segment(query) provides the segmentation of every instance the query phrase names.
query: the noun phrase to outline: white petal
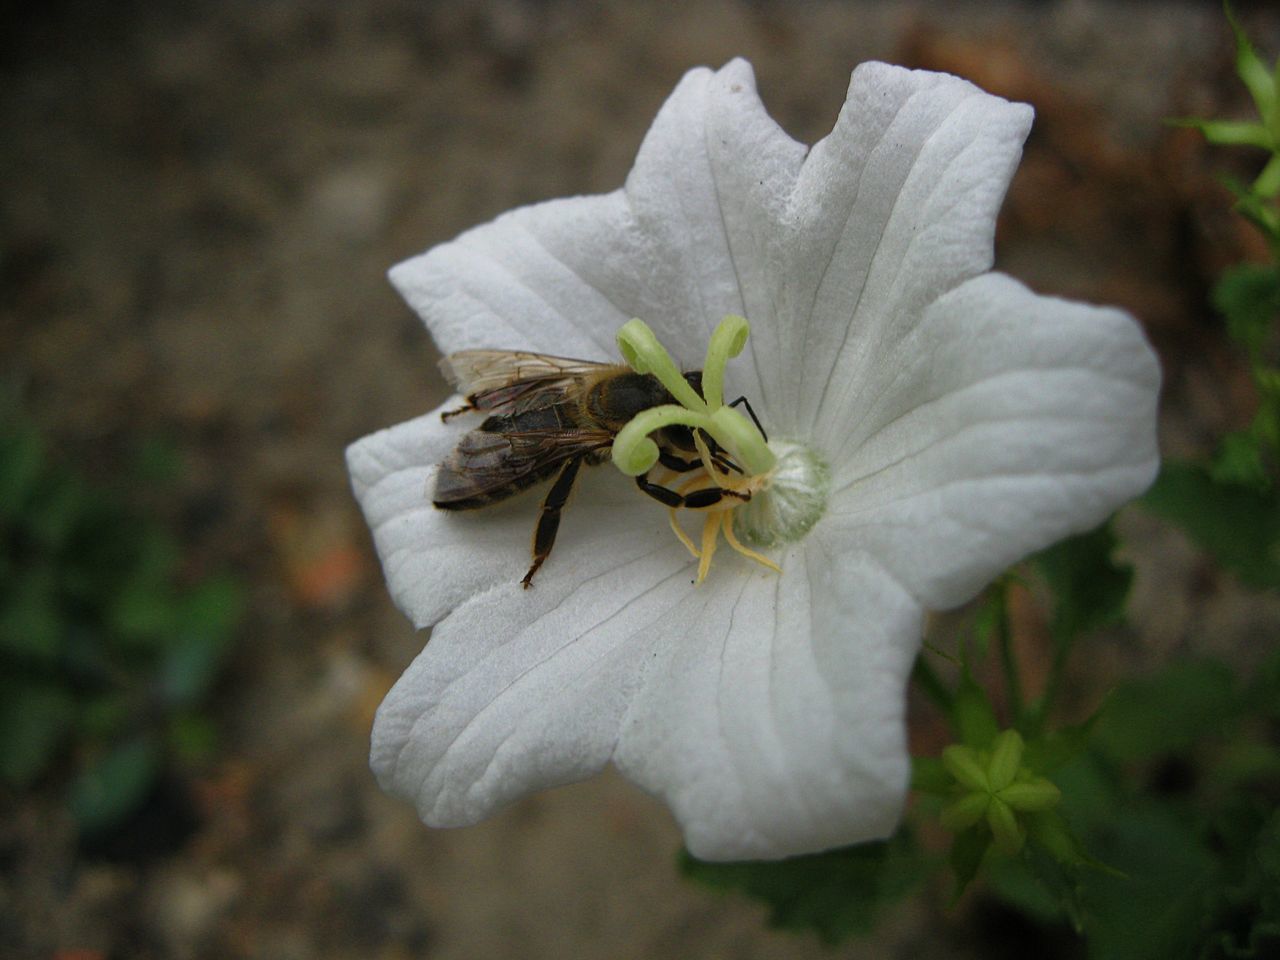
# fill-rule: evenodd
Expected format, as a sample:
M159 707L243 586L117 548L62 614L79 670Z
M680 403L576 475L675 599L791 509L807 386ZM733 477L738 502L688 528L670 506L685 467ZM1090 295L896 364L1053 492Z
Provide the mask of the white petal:
M904 741L903 690L919 636L919 606L864 556L836 552L819 536L790 554L782 578L730 555L700 587L691 585L692 565L667 531L639 530L592 555L599 569L557 570L526 592L509 583L463 605L436 628L427 647L388 696L375 723L372 763L384 787L413 800L426 823L442 827L473 823L526 792L587 777L613 757L625 774L672 805L694 854L709 859L773 858L886 836L899 820L909 767Z
M620 736L616 759L619 770L669 803L684 829L687 846L696 856L711 860L779 858L887 836L898 823L909 774L903 719L906 680L920 637L920 607L864 555L838 548L817 532L786 557L782 577L760 572L747 579L712 570L706 606L696 619L677 613L667 624L677 638L655 648Z
M372 763L383 787L413 801L425 822L438 827L473 823L523 793L589 776L608 762L627 700L640 675L656 627L670 611L703 595L691 585L693 567L687 553L661 522L622 533L561 558L561 544L528 591L511 581L462 605L434 630L429 643L384 701L374 725Z
M443 354L474 348L525 350L603 361L617 355L613 332L633 315L614 296L610 287L593 281L589 264L630 258L628 238L633 229L622 190L607 195L562 199L517 209L392 268L388 275L400 293L424 320Z
M691 368L701 362L710 330L728 313L765 316L773 314L773 269L765 258L776 256L776 224L793 186L806 148L790 139L767 115L756 93L751 67L737 59L716 73L704 68L689 71L664 105L645 140L624 190L603 196L558 200L518 209L391 269L391 280L426 321L442 353L468 348L526 349L601 360L616 356L614 334L631 316L645 319L676 358ZM746 357L730 372L730 388L758 396L758 378Z
M418 628L434 624L460 603L479 592L520 581L530 562L530 543L545 485L504 502L472 511L442 511L431 504L437 467L475 420L467 417L442 424L439 413L460 403L456 397L437 411L366 437L348 447L347 459L354 489L369 524L393 600ZM613 467L606 466L581 471L574 500L564 513L554 554L538 575L537 586L555 566L567 565L577 570L595 548L609 550L609 539L617 530L629 535L635 525L667 531L661 507L644 499Z
M1017 163L1032 117L1031 108L993 97L959 78L871 63L854 70L846 103L833 132L814 147L801 172L789 220L789 259L785 262L778 306L783 324L773 342L756 346L777 356L776 374L801 386L793 423L780 423L780 431L795 430L822 446L846 433L851 412L877 395L893 372L885 354L919 319L926 306L945 291L991 267L995 216ZM766 382L766 394L780 390Z
M895 371L890 383L845 425L851 439L834 457L835 490L826 522L857 533L856 540L928 607L943 608L961 603L1012 562L1067 535L1089 529L1150 484L1158 467L1155 422L1160 367L1135 322L1125 312L1037 296L1010 278L991 273L967 283L931 304L918 326L884 359Z
M714 74L704 69L689 72L663 107L647 135L625 189L646 243L640 259L628 266L656 291L670 292L638 315L648 322L672 353L687 363L700 363L711 331L727 313L762 319L773 316L777 269L778 226L807 149L787 136L766 112L756 92L754 74L747 62L738 58ZM749 343L747 355L730 367L731 386L760 397L758 369Z

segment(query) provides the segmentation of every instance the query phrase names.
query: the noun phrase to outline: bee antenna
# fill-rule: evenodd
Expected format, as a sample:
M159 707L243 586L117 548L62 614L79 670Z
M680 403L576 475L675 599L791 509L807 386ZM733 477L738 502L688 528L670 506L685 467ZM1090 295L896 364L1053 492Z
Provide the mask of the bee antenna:
M768 438L767 433L760 422L745 395L742 395L727 406L736 407L739 405L743 405L757 429L766 443L768 442Z

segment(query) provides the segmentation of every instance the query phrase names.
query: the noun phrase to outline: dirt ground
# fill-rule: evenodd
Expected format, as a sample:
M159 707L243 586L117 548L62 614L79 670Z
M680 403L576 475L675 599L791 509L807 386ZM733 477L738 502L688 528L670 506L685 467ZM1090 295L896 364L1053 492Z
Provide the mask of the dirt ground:
M1165 450L1192 455L1250 414L1249 379L1204 306L1207 286L1222 265L1257 252L1211 175L1236 160L1160 123L1164 116L1240 112L1225 23L1216 4L763 2L664 4L211 2L7 5L0 40L0 283L0 368L62 457L100 478L118 473L141 437L167 437L179 444L184 471L156 505L183 540L188 574L230 568L249 586L250 608L213 707L223 737L219 760L183 789L192 825L174 843L131 847L110 858L82 856L54 788L0 799L0 955L18 958L121 958L806 957L833 956L813 940L763 930L761 907L689 886L674 873L679 836L664 808L614 775L526 799L483 825L450 833L422 828L410 807L379 793L366 762L371 712L423 642L390 604L342 464L347 442L433 407L445 394L428 336L383 278L387 266L520 203L618 187L653 114L685 69L745 54L755 65L763 99L791 135L810 142L830 130L854 63L873 58L957 72L1002 95L1035 103L1039 119L1000 226L1000 266L1042 291L1125 305L1143 320L1166 365ZM1181 538L1133 511L1121 523L1139 572L1128 642L1098 650L1082 690L1181 650L1208 649L1242 656L1280 620L1278 603L1249 596L1207 566ZM982 910L945 914L934 890L894 911L873 940L847 944L836 957L996 957L1011 935ZM1280 23L1260 8L1250 25L1273 56ZM144 819L135 837L161 828Z

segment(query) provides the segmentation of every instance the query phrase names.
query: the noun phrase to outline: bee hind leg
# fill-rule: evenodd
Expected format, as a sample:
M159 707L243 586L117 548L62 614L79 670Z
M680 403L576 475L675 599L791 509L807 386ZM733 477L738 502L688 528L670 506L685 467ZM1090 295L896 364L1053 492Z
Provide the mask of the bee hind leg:
M543 501L540 516L534 532L532 548L532 564L521 582L525 589L529 588L534 575L549 555L554 545L560 521L561 511L569 498L583 457L575 457L564 464Z
M446 422L458 416L478 409L472 404L468 402L461 406L445 411L441 412L441 421Z
M750 499L750 494L717 486L702 488L684 494L648 480L646 473L635 477L637 485L641 491L668 507L675 508L701 509L713 506L726 497L730 497L744 501Z

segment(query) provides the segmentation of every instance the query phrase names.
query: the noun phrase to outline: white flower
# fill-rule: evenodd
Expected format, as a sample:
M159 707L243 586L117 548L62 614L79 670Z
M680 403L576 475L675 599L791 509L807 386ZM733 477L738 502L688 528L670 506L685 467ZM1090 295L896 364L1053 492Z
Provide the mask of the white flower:
M433 472L476 419L441 421L439 410L354 443L347 459L395 600L418 627L435 626L427 646L384 701L374 728L372 764L383 786L412 800L428 825L470 825L527 792L588 777L609 763L672 807L692 853L706 859L776 858L889 835L900 817L909 768L904 729L904 689L919 643L923 609L955 607L1025 554L1095 525L1154 478L1158 363L1127 313L1039 296L991 268L994 221L1032 120L1031 108L992 97L959 78L871 63L856 69L835 130L811 149L793 141L764 113L747 62L688 72L657 116L623 190L520 208L393 268L390 275L445 353L471 348L521 349L601 360L616 359L615 333L630 317L644 318L679 362L696 369L714 326L728 313L748 317L753 331L744 353L728 365L726 396L747 395L772 439L792 440L831 467L827 510L802 539L767 551L781 575L725 550L703 584L691 585L696 564L670 531L665 512L609 464L584 471L553 553L530 590L520 589L539 501L534 494L462 515L432 508Z

